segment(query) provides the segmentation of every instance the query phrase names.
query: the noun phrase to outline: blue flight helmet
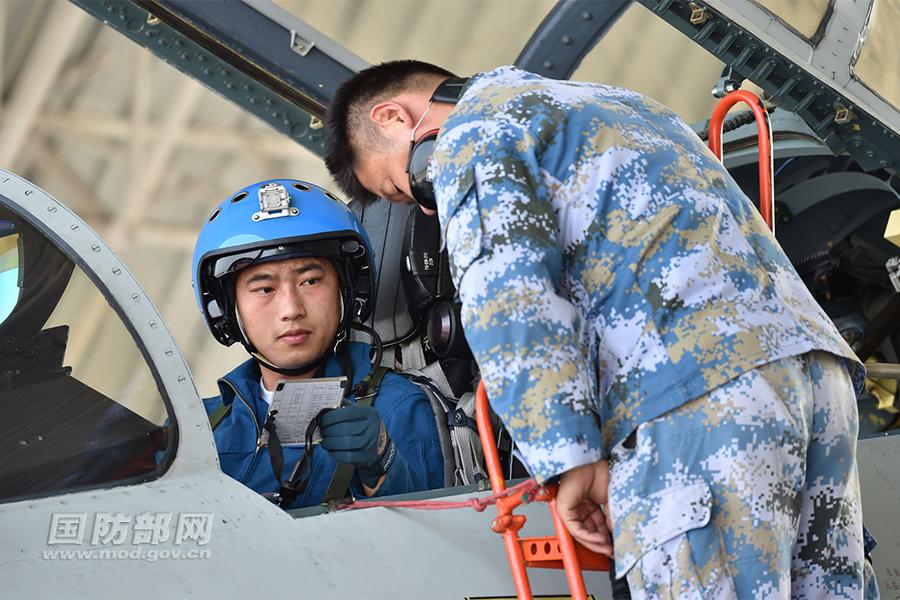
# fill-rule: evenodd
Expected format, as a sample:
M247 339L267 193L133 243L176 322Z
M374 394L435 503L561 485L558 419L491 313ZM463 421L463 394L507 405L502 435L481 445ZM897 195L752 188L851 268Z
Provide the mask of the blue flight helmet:
M237 272L246 267L267 262L302 257L320 257L329 259L337 270L341 289L342 315L334 346L335 353L349 336L349 330L354 321L364 322L371 314L375 289L375 268L371 244L361 224L349 208L331 193L313 184L296 180L279 179L260 182L246 187L228 198L212 211L197 239L193 257L193 287L202 316L216 340L227 347L238 341L255 357L276 372L288 375L303 374L317 367L324 359L293 369L279 368L261 356L244 333L236 309L234 281Z

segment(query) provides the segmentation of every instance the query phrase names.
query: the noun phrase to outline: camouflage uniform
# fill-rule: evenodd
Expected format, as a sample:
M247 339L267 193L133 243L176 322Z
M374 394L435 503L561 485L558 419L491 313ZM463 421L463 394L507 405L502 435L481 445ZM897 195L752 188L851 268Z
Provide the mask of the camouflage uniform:
M479 364L494 407L510 429L531 472L541 480L607 456L643 423L675 418L695 403L760 376L788 359L820 349L843 359L858 384L864 375L861 365L803 284L749 200L692 130L667 108L634 92L596 84L549 80L508 66L472 78L438 136L432 166L442 233L462 303L465 334ZM753 481L752 452L730 446L729 434L715 435L709 423L696 439L703 452L727 454L732 476ZM847 543L857 544L859 511L853 443L845 443L831 457L848 470L845 505L854 512ZM613 513L649 492L620 472L614 472ZM847 385L827 409L855 416L855 397ZM716 525L729 528L729 516L720 519L723 499L714 490L708 498ZM655 467L658 487L677 475L677 461ZM724 431L744 425L726 412L710 423ZM684 520L698 517L680 513L662 517L672 530L685 529ZM792 547L773 537L780 570ZM628 553L627 535L616 525L616 553ZM842 501L844 485L821 492L834 501ZM856 417L851 417L845 435L855 441ZM707 477L698 465L690 477Z
M633 598L757 598L859 598L866 583L874 586L874 573L864 559L859 485L855 463L857 415L854 405L845 401L854 394L846 368L832 354L811 353L776 361L746 372L720 387L638 427L635 437L612 448L609 506L613 516L617 576L627 575Z

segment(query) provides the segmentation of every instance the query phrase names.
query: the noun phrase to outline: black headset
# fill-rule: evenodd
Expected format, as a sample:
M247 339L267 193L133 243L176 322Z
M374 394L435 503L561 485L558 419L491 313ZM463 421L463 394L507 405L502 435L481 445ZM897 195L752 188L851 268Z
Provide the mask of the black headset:
M403 263L400 274L400 278L410 314L416 323L415 331L419 331L424 323L429 346L439 358L471 358L471 352L464 337L460 313L460 304L455 301L456 291L451 280L447 252L440 249L440 229L438 220L418 210L412 210L409 215L402 247Z
M420 139L411 141L407 168L410 188L413 197L418 204L430 210L437 210L430 165L430 161L439 129L428 130ZM453 104L457 103L464 87L468 83L468 78L448 78L438 86L430 98L429 110L433 102L441 102Z

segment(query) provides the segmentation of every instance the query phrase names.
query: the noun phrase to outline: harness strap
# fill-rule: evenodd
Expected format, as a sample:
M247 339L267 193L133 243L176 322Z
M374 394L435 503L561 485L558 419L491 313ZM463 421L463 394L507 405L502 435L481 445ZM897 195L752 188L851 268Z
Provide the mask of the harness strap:
M233 403L219 405L217 409L208 415L211 428L214 431L217 427L228 415L231 411L233 407Z
M350 482L354 469L354 465L343 463L338 463L329 485L322 500L322 504L331 504L338 500L346 498ZM383 379L389 368L380 365L372 372L371 376L367 375L356 387L364 387L364 394L356 397L356 404L363 406L371 406L379 390Z
M484 470L484 456L477 426L472 418L475 413L475 395L470 393L464 395L460 400L455 410L448 412L447 420L453 445L457 468L456 472L457 484L469 485L474 484L484 485L488 478Z
M282 473L284 466L284 458L282 446L277 431L275 420L278 410L273 410L268 413L263 429L269 433L269 437L267 447L273 471L280 487L283 483L282 478Z

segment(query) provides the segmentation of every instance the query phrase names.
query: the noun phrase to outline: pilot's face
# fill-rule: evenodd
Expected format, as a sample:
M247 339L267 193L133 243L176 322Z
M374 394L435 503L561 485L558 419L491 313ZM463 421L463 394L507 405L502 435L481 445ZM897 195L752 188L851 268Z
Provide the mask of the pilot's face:
M237 307L246 335L259 352L271 363L282 368L296 368L319 359L334 342L340 320L339 282L336 270L329 260L318 258L296 258L250 266L238 272L235 285Z

